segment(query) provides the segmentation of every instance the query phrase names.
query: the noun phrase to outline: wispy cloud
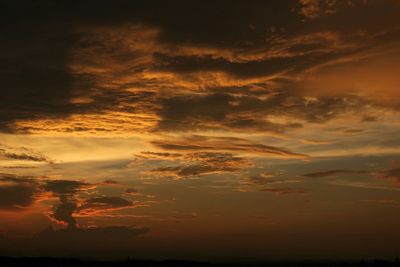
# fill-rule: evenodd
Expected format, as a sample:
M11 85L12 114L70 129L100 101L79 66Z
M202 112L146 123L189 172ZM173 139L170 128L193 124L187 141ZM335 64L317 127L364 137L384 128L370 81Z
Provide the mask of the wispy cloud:
M202 136L198 135L193 135L191 136L184 136L179 139L165 139L155 140L151 142L154 146L167 150L178 151L220 151L237 152L268 156L287 158L296 158L303 159L308 157L307 155L293 152L284 148L277 147L253 142L243 138L227 137Z
M191 177L196 177L204 175L230 173L241 171L243 169L251 167L252 163L248 160L240 157L235 156L229 153L201 152L194 153L189 153L184 156L178 165L170 165L156 168L146 172L145 175L154 175L164 177L172 177L176 179L179 179Z
M23 147L12 147L2 144L0 144L0 157L4 157L5 159L14 160L18 160L36 162L54 163L54 160L51 159L45 155L39 152L29 148Z
M346 170L339 169L335 170L331 170L316 172L304 174L305 177L314 178L318 178L332 176L339 174L368 174L372 173L370 171L360 170Z

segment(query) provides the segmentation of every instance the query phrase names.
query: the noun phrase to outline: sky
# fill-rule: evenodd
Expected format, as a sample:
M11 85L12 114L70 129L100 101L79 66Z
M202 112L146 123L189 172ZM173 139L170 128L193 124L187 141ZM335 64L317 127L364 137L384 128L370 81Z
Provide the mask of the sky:
M2 255L73 257L104 259L126 258L225 261L315 259L393 258L400 255L400 156L400 2L396 0L342 0L196 1L134 1L122 0L40 1L4 0L0 2L0 228L0 250Z

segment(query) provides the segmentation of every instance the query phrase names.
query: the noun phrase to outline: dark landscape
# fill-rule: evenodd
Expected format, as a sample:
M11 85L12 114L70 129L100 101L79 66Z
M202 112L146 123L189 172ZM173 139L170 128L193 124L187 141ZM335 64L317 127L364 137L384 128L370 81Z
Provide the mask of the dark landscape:
M140 261L134 260L112 261L96 261L61 258L42 258L38 257L34 258L24 258L0 257L0 264L3 266L28 266L30 265L48 267L52 266L63 267L75 266L78 267L93 267L98 266L102 267L115 266L149 267L153 266L158 267L181 267L185 266L202 267L262 267L313 267L321 266L326 267L389 267L396 267L400 266L400 263L398 259L393 260L343 261L299 261L277 262L256 262L250 263L242 262L230 263L226 262L218 263L187 261L174 260L154 261Z

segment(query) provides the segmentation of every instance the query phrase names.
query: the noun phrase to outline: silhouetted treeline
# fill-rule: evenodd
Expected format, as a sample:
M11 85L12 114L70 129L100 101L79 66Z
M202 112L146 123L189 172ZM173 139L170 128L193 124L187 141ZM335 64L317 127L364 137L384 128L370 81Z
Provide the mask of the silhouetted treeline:
M247 263L243 262L237 263L215 263L207 262L185 261L175 260L153 261L134 260L114 261L94 261L64 258L51 258L31 257L27 258L5 257L0 257L0 266L25 266L56 267L67 267L71 266L76 267L88 267L95 266L106 267L110 266L123 267L127 266L148 267L153 266L158 267L162 267L166 266L171 267L192 267L212 267L245 266L258 267L265 266L288 267L315 267L319 266L328 267L333 267L337 266L344 267L400 267L400 262L398 259L392 260L378 260L342 261L280 261L256 263Z

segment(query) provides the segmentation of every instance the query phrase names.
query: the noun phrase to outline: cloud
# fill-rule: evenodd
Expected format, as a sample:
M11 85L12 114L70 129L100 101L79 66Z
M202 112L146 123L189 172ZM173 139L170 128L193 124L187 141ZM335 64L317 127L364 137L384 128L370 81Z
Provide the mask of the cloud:
M318 145L326 145L334 143L334 141L329 140L325 140L309 139L305 139L300 141L305 144Z
M361 200L360 202L376 204L387 205L396 205L396 206L400 204L395 200L393 199L364 199L366 200Z
M52 192L54 194L58 197L60 202L55 206L53 211L49 215L50 218L55 220L55 222L67 225L70 228L77 228L77 222L75 218L76 216L89 215L96 213L113 210L116 210L133 206L132 202L123 198L112 196L86 197L82 199L77 198L77 194L96 188L96 185L70 180L50 180L52 181L47 181L44 187L46 191ZM101 185L109 185L103 183Z
M341 169L331 170L316 172L308 173L303 175L304 177L313 178L320 178L338 175L354 174L358 175L359 174L364 174L375 178L389 181L397 185L400 183L400 168L391 168L393 169L379 170L369 170L371 171L363 170L349 170ZM360 183L360 187L370 188L374 188L374 187L378 188L387 189L387 188L377 185L369 184L364 185ZM344 185L348 184L350 186L357 186L358 184L354 182L339 181L337 184Z
M394 168L392 169L386 170L375 174L376 177L380 179L383 179L394 182L395 184L399 184L400 186L400 168Z
M178 158L182 156L181 154L175 153L160 152L144 151L145 152L141 152L141 154L143 157L156 158L166 159L171 158Z
M83 216L92 216L99 213L133 207L132 201L114 196L94 196L86 191L96 188L96 185L74 180L50 180L46 177L19 176L11 174L0 174L0 210L18 212L26 210L32 210L33 205L43 199L52 200L51 195L58 198L58 203L54 204L52 210L47 215L52 221L68 226L64 229L56 230L49 228L32 238L8 239L1 244L3 251L21 251L38 253L42 255L72 255L70 254L88 256L88 253L94 256L98 255L99 250L109 252L114 249L116 250L132 248L134 238L148 232L150 228L144 227L115 226L83 228L79 225L76 218ZM45 212L46 205L38 207L37 212ZM77 242L81 245L76 247Z
M22 147L11 147L1 144L0 145L0 157L3 157L7 159L14 160L22 160L26 161L41 162L52 163L55 162L43 154L41 153L28 148Z
M372 173L370 171L360 170L346 170L339 169L335 170L330 170L318 172L308 173L303 175L303 176L311 178L320 178L324 177L333 176L337 174L368 174Z
M72 180L48 180L47 182L46 180L44 187L46 191L49 191L57 195L63 195L74 194L78 192L78 191L90 189L94 186L92 185L84 182Z
M97 197L86 199L76 210L80 213L86 214L91 213L98 212L96 211L114 210L133 206L132 202L123 198L117 197L106 196L102 197Z
M120 183L118 181L111 179L105 179L103 183L105 185L119 185Z
M301 181L298 179L287 179L277 178L273 175L267 172L263 172L265 173L261 173L254 175L252 175L242 179L239 183L243 186L254 187L259 187L267 185L282 184L293 183L297 183Z
M54 206L54 210L49 215L50 218L55 220L55 222L67 225L70 228L76 228L77 224L75 216L95 214L94 213L120 209L134 206L131 201L118 197L112 196L86 197L82 200L77 198L78 193L84 193L89 190L96 188L96 184L90 184L83 182L71 180L47 180L43 186L45 190L52 193L59 198L59 203ZM103 186L108 184L102 183Z
M302 56L267 58L261 60L257 60L244 62L232 62L222 58L215 58L207 56L200 57L198 56L172 56L161 54L156 54L156 60L154 69L155 71L168 72L183 74L190 74L202 72L221 72L239 79L246 79L260 77L273 77L290 70L293 65L305 58Z
M256 143L250 141L246 139L233 137L218 137L208 136L192 135L190 136L185 136L180 139L163 139L151 141L154 146L167 150L178 151L204 151L202 152L217 151L238 152L256 155L271 156L285 158L294 158L303 159L308 157L307 155L293 152L283 148Z
M220 173L229 172L233 172L238 170L237 168L227 167L218 167L214 165L210 165L192 164L193 165L179 166L174 166L160 167L153 170L148 173L150 174L175 177L178 179L195 176L215 174Z
M241 182L242 184L249 185L264 185L269 183L273 180L273 176L272 174L267 172L263 172L256 175L252 175L243 179Z
M297 193L300 194L305 190L301 189L279 188L279 186L287 184L299 183L302 181L298 179L293 179L281 178L276 176L271 173L267 172L259 173L242 177L237 183L232 184L232 190L240 192L257 192L261 191L270 192L274 192L278 194L293 194ZM273 186L278 186L277 188Z
M335 13L339 11L340 8L348 8L355 4L354 2L358 2L362 3L362 1L346 1L342 1L332 0L298 0L299 4L298 9L299 14L310 20L316 19L324 16L328 16ZM363 1L366 2L368 1Z
M65 195L60 195L59 198L60 202L55 208L53 212L49 214L50 218L55 220L55 222L67 225L69 229L70 228L76 228L77 224L76 220L73 215L77 208L77 206L76 201Z
M110 210L115 210L134 206L131 201L119 197L109 196L89 197L88 191L95 189L97 185L74 180L50 180L46 177L17 176L12 174L0 174L0 209L7 210L13 210L17 211L31 208L35 203L43 198L47 199L52 196L58 198L59 202L53 205L53 210L48 212L48 217L55 222L66 225L70 228L77 228L77 222L75 217L84 214L90 214ZM108 184L101 183L104 186L108 186Z
M35 203L38 191L38 184L32 179L28 177L18 177L14 175L10 174L0 174L0 209L9 210L13 210L17 211L19 210L23 210L31 206Z
M395 86L398 82L398 78L392 70L398 68L398 60L400 57L399 51L387 55L373 55L365 59L355 60L355 62L343 63L336 67L327 67L314 73L313 76L306 78L299 86L300 90L304 90L307 94L322 95L328 96L334 94L339 94L345 92L356 94L362 94L365 99L368 99L377 106L381 106L386 105L386 107L399 108L392 100L393 96L398 96ZM320 86L324 86L327 90L319 90ZM363 77L369 77L368 81L364 81ZM347 87L347 90L342 89Z
M306 192L304 189L288 188L265 188L259 190L263 192L268 192L275 193L279 195L297 194L299 195L306 194Z
M314 19L320 16L320 11L321 13L320 6L320 0L301 0L299 1L301 5L300 12L302 15L310 19Z
M333 181L328 184L330 184L339 186L352 187L364 189L372 189L388 191L400 191L400 189L396 187L390 186L381 185L377 185L373 183L367 182L358 182L348 181L344 181L338 180L340 181Z
M257 96L248 91L242 90L246 95L238 96L233 94L223 93L178 96L165 99L161 102L161 108L159 112L160 120L155 130L177 132L209 130L220 130L238 132L254 131L282 135L286 132L302 128L304 123L325 123L344 114L356 113L363 109L367 104L362 98L343 94L333 97L322 97L316 98L304 96L292 91L275 90L267 92L262 96Z
M53 17L51 23L45 23L40 19L42 12L51 8L46 2L36 6L28 3L22 8L20 4L10 2L3 6L8 15L2 19L3 28L2 33L5 40L0 46L2 57L0 68L4 70L1 75L1 87L5 89L1 91L0 110L0 130L5 131L15 131L14 123L20 120L34 120L38 118L47 117L67 116L72 111L68 101L72 94L75 77L67 69L68 54L76 37L72 34L70 25L63 23L57 16ZM22 15L24 8L30 9L33 13ZM18 21L18 23L10 23L10 21Z
M187 153L182 160L180 165L159 167L146 172L147 175L159 175L163 177L172 177L176 179L180 179L190 177L195 177L203 175L217 174L229 172L236 172L241 170L252 166L252 163L246 159L239 157L234 156L229 153L198 152L196 153Z
M124 191L128 194L133 195L141 195L141 193L139 192L140 191L134 188L128 188Z
M77 210L78 206L75 196L78 192L92 188L94 186L83 182L71 180L50 180L45 182L44 186L44 190L52 193L59 198L59 203L53 207L53 211L49 213L49 218L53 219L55 222L67 225L70 228L77 228L77 223L73 215L73 213Z
M2 99L0 114L0 128L4 131L82 133L104 135L128 132L148 132L152 130L184 131L208 128L241 131L253 130L278 133L302 127L302 122L324 122L350 110L342 96L347 94L347 79L340 79L345 83L326 83L328 75L315 71L327 66L341 66L341 62L356 62L358 58L373 54L372 48L380 48L385 43L393 44L399 35L395 30L398 6L389 1L354 1L354 6L336 1L301 0L275 2L272 9L270 3L251 4L240 1L233 5L223 0L212 9L197 4L196 13L191 7L178 1L170 4L156 3L160 10L169 10L153 17L153 4L124 3L120 5L95 4L97 12L93 13L91 3L78 4L63 2L55 6L44 3L36 5L27 4L27 8L35 11L21 18L20 5L13 3L7 3L8 21L22 21L17 25L5 24L6 42L0 47L4 52L2 86L9 89ZM318 104L309 102L296 91L304 87L307 96L318 97ZM354 77L354 72L342 69L333 73L335 77ZM288 120L284 123L272 122L270 114L283 114ZM387 87L396 84L391 73L376 81L386 81ZM358 23L374 26L365 32L352 22L355 16ZM41 12L54 14L46 18L52 23L42 23ZM222 15L216 11L229 5L230 12ZM285 92L285 97L274 98L273 92ZM74 13L74 21L65 20ZM305 21L303 16L314 19ZM185 29L175 25L186 25ZM325 88L330 84L336 88ZM207 21L202 13L207 13Z
M135 157L139 159L154 160L160 159L163 160L173 160L178 159L183 157L183 155L179 153L160 152L146 151L142 151L144 152L140 152L140 154L136 154Z

